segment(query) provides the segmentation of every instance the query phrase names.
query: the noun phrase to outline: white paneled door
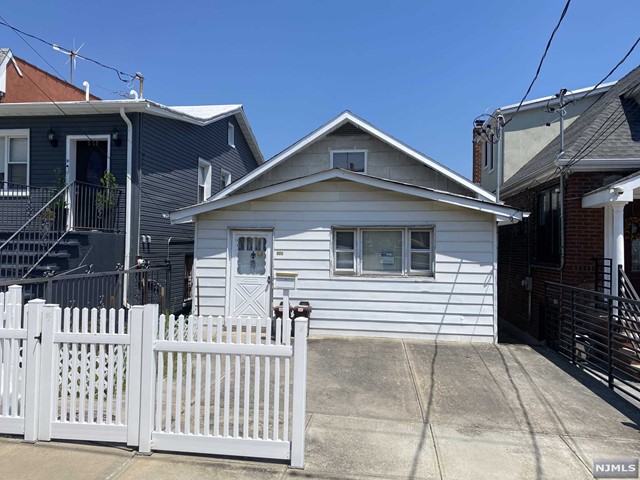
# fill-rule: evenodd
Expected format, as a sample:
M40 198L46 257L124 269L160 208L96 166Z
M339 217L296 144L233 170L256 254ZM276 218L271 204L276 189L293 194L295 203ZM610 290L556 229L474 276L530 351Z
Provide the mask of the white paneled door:
M271 317L271 255L273 239L272 231L265 231L233 230L231 234L231 248L229 304L228 315L233 317L246 316L260 318Z

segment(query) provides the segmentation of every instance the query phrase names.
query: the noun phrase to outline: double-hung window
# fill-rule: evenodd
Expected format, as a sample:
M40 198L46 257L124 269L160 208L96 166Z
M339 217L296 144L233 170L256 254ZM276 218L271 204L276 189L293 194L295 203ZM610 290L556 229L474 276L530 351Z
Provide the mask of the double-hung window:
M333 229L333 268L334 274L372 276L380 275L395 276L433 276L433 252L432 241L433 229L421 227L387 227L345 228Z
M232 175L230 171L223 169L221 169L220 178L220 190L221 190L225 188L232 183Z
M202 202L208 199L211 195L211 165L207 160L200 159L198 166L198 197L197 199L198 203Z
M29 184L29 130L0 130L0 180L3 192L22 190L26 191L26 188Z
M537 202L536 235L536 260L541 263L556 263L560 261L561 250L560 193L558 189L552 188L538 193Z

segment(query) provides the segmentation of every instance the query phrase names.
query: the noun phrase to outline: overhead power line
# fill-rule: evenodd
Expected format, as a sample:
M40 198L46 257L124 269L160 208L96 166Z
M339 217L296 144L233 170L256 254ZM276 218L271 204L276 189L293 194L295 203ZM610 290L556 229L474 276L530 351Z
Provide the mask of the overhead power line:
M571 2L571 0L567 0L559 19L549 38L542 56L539 63L535 74L529 86L521 100L516 110L509 120L505 123L505 127L518 114L523 104L530 92L538 77L545 59L555 35L565 17Z
M582 96L579 100L581 100L590 94L594 91L603 83L624 63L634 50L640 42L640 36L639 36L628 51L622 58L608 74L604 77L591 89Z
M121 81L126 83L136 78L136 74L130 74L122 71L114 67L105 64L99 61L83 55L82 58L101 67L115 72L119 79ZM7 27L15 32L36 40L53 48L55 47L59 47L59 44L53 43L33 34L24 31L8 23L4 17L0 16L0 25ZM72 50L65 48L65 50L72 51ZM125 78L122 77L129 77Z

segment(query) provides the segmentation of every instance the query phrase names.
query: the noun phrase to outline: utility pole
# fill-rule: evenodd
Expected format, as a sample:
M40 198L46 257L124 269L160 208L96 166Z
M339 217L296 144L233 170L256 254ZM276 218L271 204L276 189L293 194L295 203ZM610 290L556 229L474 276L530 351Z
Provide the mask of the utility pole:
M496 202L500 202L500 187L502 182L503 160L504 152L503 148L504 144L503 139L503 129L505 124L505 120L503 114L498 114L496 118L497 123L498 153L497 157L498 157L496 177Z

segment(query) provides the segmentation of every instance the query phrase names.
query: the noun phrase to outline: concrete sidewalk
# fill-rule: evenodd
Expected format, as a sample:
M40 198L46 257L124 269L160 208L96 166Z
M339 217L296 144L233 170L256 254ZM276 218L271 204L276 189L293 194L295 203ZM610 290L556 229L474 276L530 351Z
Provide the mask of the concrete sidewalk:
M470 479L591 478L592 459L600 457L640 457L640 411L553 353L519 345L463 345L394 340L311 338L309 342L309 369L306 465L305 471L289 470L286 465L209 457L155 453L144 458L125 448L56 442L27 445L16 439L0 438L0 479L171 479L254 479L317 478L354 479L375 478Z

